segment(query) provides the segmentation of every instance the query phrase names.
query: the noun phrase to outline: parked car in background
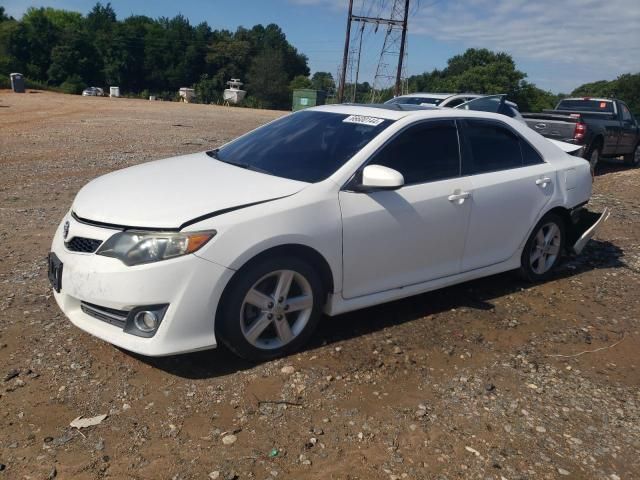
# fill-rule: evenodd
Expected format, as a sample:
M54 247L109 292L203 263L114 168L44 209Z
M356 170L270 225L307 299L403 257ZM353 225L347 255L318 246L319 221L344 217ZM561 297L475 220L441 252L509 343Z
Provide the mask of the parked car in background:
M545 110L541 113L527 113L523 114L526 123L533 129L545 137L584 146L584 156L589 162L593 171L601 159L623 156L626 164L632 166L640 166L640 126L624 102L614 99L582 97L583 98L568 98L559 102L554 110Z
M384 103L387 104L405 104L429 106L452 107L459 105L475 98L481 97L484 95L472 94L461 94L439 93L423 93L419 92L395 97Z
M398 106L333 105L309 108L280 118L214 150L142 164L99 177L82 188L55 233L49 257L49 276L58 306L76 326L119 347L145 355L160 356L211 348L222 342L239 355L256 361L293 353L310 338L323 312L335 315L517 268L529 282L548 279L566 249L579 253L608 213L588 215L582 207L589 201L592 185L588 163L569 155L516 119L500 114L462 109L447 109Z
M96 87L89 87L85 89L84 89L82 93L82 96L104 96L104 93L102 88Z
M459 109L481 111L496 113L507 116L523 123L525 122L519 110L518 105L514 102L506 100L506 94L500 94L496 95L478 96L470 100L456 106L454 108Z

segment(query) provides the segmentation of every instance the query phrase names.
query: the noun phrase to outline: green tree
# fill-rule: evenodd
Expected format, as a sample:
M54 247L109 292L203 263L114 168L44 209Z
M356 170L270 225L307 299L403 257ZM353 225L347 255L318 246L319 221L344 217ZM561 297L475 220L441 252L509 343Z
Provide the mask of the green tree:
M290 90L311 88L312 84L311 80L306 76L302 75L298 75L290 82L289 87Z
M196 102L201 103L208 104L216 102L221 96L219 92L217 81L211 78L210 78L208 74L203 74L198 82L194 85L196 96Z
M315 72L311 78L312 88L316 90L321 90L326 92L330 95L335 92L335 82L333 77L331 73L327 72Z
M240 27L236 31L212 30L205 22L194 26L183 16L153 19L145 16L132 16L119 21L111 5L98 2L87 15L54 8L30 8L19 21L9 18L0 6L0 76L15 71L23 72L28 79L59 87L64 85L66 91L75 92L83 85L109 86L118 84L126 93L143 92L170 99L180 87L197 86L204 101L215 101L231 78L240 78L247 81L249 93L253 93L256 104L264 104L274 108L287 108L290 96L289 84L298 76L308 77L307 57L300 53L288 42L284 33L277 24L257 25L249 29Z
M257 55L252 62L247 77L248 84L247 87L249 92L260 102L267 108L282 109L290 108L291 102L288 89L289 79L284 68L284 56L282 52L271 48L267 48Z
M2 6L0 6L0 23L7 21L11 21L14 20L13 17L7 15L4 7Z
M498 94L503 93L518 104L521 111L539 111L546 108L553 108L558 100L558 96L540 89L533 84L526 81L526 74L516 68L515 63L510 55L502 52L497 53L484 49L471 49L451 58L447 61L447 67L441 70L436 69L409 78L409 90L439 93L461 93Z

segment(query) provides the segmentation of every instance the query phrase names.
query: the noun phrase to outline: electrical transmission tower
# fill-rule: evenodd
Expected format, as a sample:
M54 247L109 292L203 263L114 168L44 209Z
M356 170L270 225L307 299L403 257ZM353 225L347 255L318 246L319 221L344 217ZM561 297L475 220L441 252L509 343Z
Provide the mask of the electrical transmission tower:
M339 79L338 102L344 102L347 74L349 70L351 79L353 77L354 62L356 71L352 98L355 99L360 67L364 29L367 24L374 24L376 33L381 25L385 28L385 36L376 69L371 96L371 102L375 102L379 97L381 91L393 86L395 95L401 95L403 84L402 80L405 75L405 70L403 66L405 64L409 7L410 0L392 0L390 15L382 17L382 12L377 16L353 14L353 0L350 0L342 68ZM359 36L356 40L357 45L351 50L351 28L353 23L359 23ZM385 7L387 2L382 1L381 6Z

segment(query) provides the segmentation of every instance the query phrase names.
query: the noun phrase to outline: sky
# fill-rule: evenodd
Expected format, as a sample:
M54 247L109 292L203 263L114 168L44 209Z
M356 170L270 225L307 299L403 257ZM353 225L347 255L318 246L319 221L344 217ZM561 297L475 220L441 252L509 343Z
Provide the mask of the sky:
M611 80L623 73L640 73L640 0L411 0L409 23L407 73L411 75L445 67L448 58L472 47L503 51L512 55L519 69L529 74L526 80L554 93L569 92L581 84L598 80ZM152 17L184 15L193 25L205 21L212 27L233 30L239 26L250 27L256 24L276 23L282 28L288 39L298 50L308 56L311 71L329 71L335 75L342 59L348 0L181 0L112 0L111 4L120 19L135 13ZM18 18L31 6L45 6L88 13L96 0L0 0L8 14ZM365 31L360 79L372 81L374 75L384 34L382 26L376 35L371 27ZM354 0L354 13L376 13L383 4L391 5L394 0Z

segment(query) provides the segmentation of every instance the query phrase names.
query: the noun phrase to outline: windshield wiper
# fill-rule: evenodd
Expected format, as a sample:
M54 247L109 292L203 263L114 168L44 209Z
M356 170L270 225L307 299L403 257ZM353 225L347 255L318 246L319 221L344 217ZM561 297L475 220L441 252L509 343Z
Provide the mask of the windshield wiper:
M233 162L219 158L218 153L220 149L214 149L206 152L207 155L221 162L235 166L241 168L258 172L270 175L273 175L273 173L251 164L238 162Z
M272 173L257 166L246 163L239 163L222 160L218 159L218 160L238 167L241 168L266 174L270 175L274 175Z

